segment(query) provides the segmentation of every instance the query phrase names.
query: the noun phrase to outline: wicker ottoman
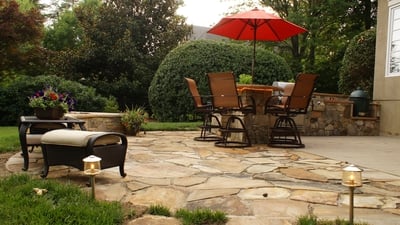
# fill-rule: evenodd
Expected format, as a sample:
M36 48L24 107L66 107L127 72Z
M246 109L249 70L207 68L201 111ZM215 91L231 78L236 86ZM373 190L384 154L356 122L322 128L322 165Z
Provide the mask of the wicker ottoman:
M44 162L44 168L40 177L46 178L48 174L50 166L61 165L65 165L74 167L82 171L84 166L82 159L90 155L94 155L101 158L101 168L104 169L119 166L120 175L125 178L124 165L127 148L127 140L124 134L112 132L100 132L84 131L68 129L60 129L47 132L41 137L41 143Z

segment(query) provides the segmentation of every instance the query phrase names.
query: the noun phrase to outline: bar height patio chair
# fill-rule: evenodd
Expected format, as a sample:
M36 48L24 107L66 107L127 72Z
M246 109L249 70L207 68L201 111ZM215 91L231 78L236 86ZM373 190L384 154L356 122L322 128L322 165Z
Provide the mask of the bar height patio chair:
M244 115L251 113L255 114L255 107L254 100L252 105L243 105L240 97L237 92L237 89L235 79L233 72L221 72L217 73L207 73L212 99L213 107L221 112L221 115L227 115L228 117L227 121L225 126L220 129L222 136L222 140L215 143L216 146L221 147L246 147L251 146L251 143L249 135L243 120L241 117ZM231 138L231 133L241 133L243 136L242 140L235 140ZM235 123L236 120L239 123Z
M214 133L213 134L213 129L221 129L221 123L217 116L213 113L218 113L218 111L214 109L211 103L207 103L207 98L212 96L201 96L198 90L196 81L190 78L184 77L186 82L194 103L195 109L195 113L200 114L203 118L203 122L200 126L201 130L200 136L194 138L194 140L199 141L217 141L221 140L221 137Z
M265 113L277 116L274 125L270 130L268 145L272 147L295 148L301 148L305 147L301 140L300 133L296 124L293 118L299 114L306 114L311 99L315 84L318 75L314 74L299 74L296 78L294 86L286 88L286 93L282 96L273 96L266 102Z

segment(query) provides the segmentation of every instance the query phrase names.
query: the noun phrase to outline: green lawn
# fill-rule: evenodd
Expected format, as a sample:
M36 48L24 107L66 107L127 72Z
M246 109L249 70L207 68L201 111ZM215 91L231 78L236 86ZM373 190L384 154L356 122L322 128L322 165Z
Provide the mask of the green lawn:
M20 150L20 146L18 132L18 128L16 127L8 127L10 126L4 127L5 126L1 127L0 128L0 153L2 153L16 151Z
M202 123L200 122L149 122L142 125L143 130L148 131L182 131L197 130L199 125Z

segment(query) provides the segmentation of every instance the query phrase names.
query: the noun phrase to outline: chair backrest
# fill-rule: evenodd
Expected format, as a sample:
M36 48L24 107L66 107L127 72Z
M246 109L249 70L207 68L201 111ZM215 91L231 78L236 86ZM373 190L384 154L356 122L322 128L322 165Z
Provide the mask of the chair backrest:
M183 78L186 80L189 90L191 94L196 108L198 108L204 106L202 100L202 99L199 93L195 80L194 80L190 78L185 78L187 77Z
M215 73L207 73L209 84L210 90L212 97L213 106L216 108L240 108L240 104L236 86L235 78L233 72L219 72Z
M29 129L29 134L43 134L49 131L57 129L64 129L68 127L64 124L60 123L34 123L36 124L32 124Z
M291 93L286 103L286 108L288 112L302 114L307 113L307 109L309 105L311 99L315 84L318 75L314 74L299 74L296 78L295 84Z
M282 93L283 95L281 100L281 104L284 105L286 104L288 97L289 96L290 96L293 90L295 84L293 83L288 83L283 87L283 91Z

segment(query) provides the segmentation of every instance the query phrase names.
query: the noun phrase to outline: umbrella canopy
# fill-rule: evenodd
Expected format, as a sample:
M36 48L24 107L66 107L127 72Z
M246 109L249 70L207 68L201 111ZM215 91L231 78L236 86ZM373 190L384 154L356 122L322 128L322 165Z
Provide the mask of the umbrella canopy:
M290 37L307 31L307 30L297 25L283 19L277 16L256 8L246 12L236 14L222 18L219 22L208 31L208 33L215 34L237 40L252 40L253 42L252 76L254 77L255 54L256 44L256 40L267 41L282 41Z

